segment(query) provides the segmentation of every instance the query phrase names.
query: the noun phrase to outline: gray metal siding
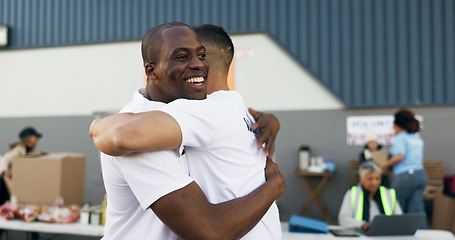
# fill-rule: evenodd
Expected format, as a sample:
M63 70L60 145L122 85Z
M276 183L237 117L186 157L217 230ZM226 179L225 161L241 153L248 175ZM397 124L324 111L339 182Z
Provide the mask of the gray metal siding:
M23 0L0 0L0 24L8 24L11 29L10 46L6 49L16 49L100 43L118 41L139 40L150 27L167 21L181 21L191 25L210 23L223 26L229 33L265 32L348 107L384 107L434 105L455 105L455 0L228 0Z

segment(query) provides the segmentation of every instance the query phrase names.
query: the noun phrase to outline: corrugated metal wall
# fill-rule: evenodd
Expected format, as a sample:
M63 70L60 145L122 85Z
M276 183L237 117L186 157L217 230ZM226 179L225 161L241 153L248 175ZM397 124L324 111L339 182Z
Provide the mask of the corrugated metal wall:
M0 24L7 24L11 27L10 49L14 49L134 40L139 40L150 27L167 21L181 21L191 25L211 23L223 26L230 33L264 32L272 38L298 62L349 107L384 107L434 105L455 105L455 0L228 0L56 0L0 0ZM273 59L269 59L272 66L265 66L265 70L273 67Z

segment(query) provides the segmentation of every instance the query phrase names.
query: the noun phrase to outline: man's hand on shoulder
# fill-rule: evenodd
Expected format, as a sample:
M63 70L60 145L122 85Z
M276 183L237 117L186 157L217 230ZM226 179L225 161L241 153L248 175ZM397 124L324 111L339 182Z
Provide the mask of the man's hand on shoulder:
M258 148L261 148L263 144L265 144L264 153L272 159L275 149L275 140L278 133L280 129L280 123L278 119L272 114L268 114L256 111L251 108L247 108L256 121L251 128L254 130L259 130L260 134L257 141Z

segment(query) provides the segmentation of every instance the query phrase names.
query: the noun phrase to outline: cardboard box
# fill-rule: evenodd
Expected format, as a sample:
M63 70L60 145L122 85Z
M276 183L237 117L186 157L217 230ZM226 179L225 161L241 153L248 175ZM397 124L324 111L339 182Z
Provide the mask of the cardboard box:
M455 197L447 196L442 194L438 194L434 199L433 207L432 226L430 226L434 229L447 230L455 234Z
M53 204L58 197L62 197L65 204L76 204L81 206L83 202L85 175L85 155L81 154L64 152L62 153L49 153L45 155L37 156L25 156L14 159L12 163L12 195L16 196L19 203L44 204Z
M388 161L389 156L389 152L386 150L380 150L373 153L373 157L374 161L380 165Z

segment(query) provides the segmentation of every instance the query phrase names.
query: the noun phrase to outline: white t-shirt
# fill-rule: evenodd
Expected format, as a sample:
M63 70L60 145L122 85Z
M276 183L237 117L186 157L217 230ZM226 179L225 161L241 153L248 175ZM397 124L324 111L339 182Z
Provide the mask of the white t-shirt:
M107 213L103 240L119 239L158 239L173 240L178 238L169 228L165 226L149 207L150 205L163 196L171 192L186 186L194 180L188 176L185 159L180 157L177 151L162 151L150 153L136 153L123 157L112 157L101 153L101 161L103 178L108 198L107 201ZM152 110L164 105L163 103L149 101L143 97L138 91L133 95L133 101L123 108L121 112L140 112Z
M245 106L240 94L233 91L218 91L208 96L206 100L194 100L178 99L159 109L169 114L177 121L180 126L183 136L181 150L185 145L185 154L188 160L190 175L199 184L211 203L218 203L247 195L265 182L264 168L266 161L263 151L257 149L255 134L250 130L254 120ZM261 220L243 239L282 239L278 209L275 202Z

